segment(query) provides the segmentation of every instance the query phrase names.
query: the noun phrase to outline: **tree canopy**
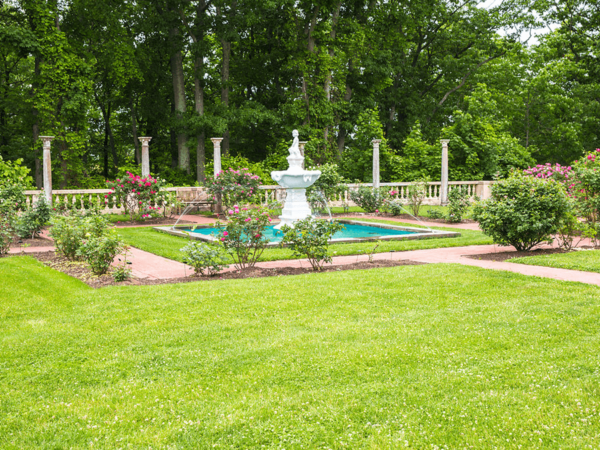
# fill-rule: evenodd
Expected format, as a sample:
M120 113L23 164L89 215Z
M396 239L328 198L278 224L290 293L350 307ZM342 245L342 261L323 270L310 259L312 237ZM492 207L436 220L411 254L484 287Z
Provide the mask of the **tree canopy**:
M125 168L135 169L141 158L139 136L150 136L151 171L178 186L202 181L212 165L211 136L223 137L224 160L262 173L287 168L285 158L293 129L299 129L309 164L337 163L345 177L369 182L370 139L382 138L382 173L385 181L409 181L424 176L439 180L439 138L450 138L451 179L489 178L537 162L569 163L600 143L600 35L600 13L595 5L585 0L504 0L486 8L473 0L136 0L132 1L50 0L10 0L0 3L0 157L7 161L22 159L41 186L41 135L53 135L53 178L59 187L98 187ZM535 45L524 42L528 29L552 24L552 28Z

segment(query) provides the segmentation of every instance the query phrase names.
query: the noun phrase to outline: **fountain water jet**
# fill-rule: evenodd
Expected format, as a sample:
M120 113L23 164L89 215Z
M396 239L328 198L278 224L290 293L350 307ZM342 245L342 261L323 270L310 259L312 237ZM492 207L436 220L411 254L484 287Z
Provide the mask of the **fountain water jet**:
M308 171L303 169L302 166L304 159L299 149L299 144L298 131L294 129L293 134L294 139L292 145L289 149L290 154L287 158L290 167L285 171L275 171L271 172L271 177L281 186L286 189L286 196L283 210L280 218L281 222L274 228L279 229L284 225L292 226L296 221L304 219L312 214L306 198L306 189L316 182L321 175L321 171Z

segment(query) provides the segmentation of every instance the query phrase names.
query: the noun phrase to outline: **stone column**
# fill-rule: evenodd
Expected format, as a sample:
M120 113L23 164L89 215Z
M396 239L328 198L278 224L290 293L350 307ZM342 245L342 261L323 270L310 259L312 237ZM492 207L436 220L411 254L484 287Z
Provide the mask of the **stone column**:
M304 148L308 141L299 141L299 149L302 156L304 159ZM305 170L305 163L303 159L301 166L303 170L304 168Z
M43 142L43 182L44 194L47 201L50 206L52 206L52 185L51 162L51 141L55 138L52 136L40 136L40 138Z
M381 142L381 138L372 140L373 148L373 188L377 190L380 186L380 170L379 151L379 147Z
M214 146L214 166L213 175L215 179L218 173L222 171L221 164L221 143L223 140L223 138L210 138ZM217 199L216 210L218 216L222 211L222 202L220 197Z
M141 158L142 170L142 177L146 177L150 175L149 151L149 143L152 137L139 137L139 139L142 144Z
M448 202L448 147L449 139L441 139L440 141L442 145L442 154L441 177L441 182L440 201L441 205L446 205Z
M221 171L221 143L223 140L223 138L211 138L212 143L213 141L214 149L214 177L216 178L217 174Z

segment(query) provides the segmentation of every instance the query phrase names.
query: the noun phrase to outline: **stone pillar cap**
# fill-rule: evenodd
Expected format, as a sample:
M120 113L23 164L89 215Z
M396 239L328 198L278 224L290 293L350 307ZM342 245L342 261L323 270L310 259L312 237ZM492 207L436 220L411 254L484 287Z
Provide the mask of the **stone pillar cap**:
M378 144L382 142L382 139L373 139L371 142L374 144Z
M221 137L213 137L215 138L211 138L211 140L213 143L217 143L222 141L225 138Z
M450 139L440 139L440 142L443 144L448 144L450 141Z

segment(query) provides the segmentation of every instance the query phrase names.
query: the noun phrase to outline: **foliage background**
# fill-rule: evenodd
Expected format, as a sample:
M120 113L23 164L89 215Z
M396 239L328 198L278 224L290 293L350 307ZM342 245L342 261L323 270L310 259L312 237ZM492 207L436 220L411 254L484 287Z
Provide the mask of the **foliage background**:
M106 178L115 178L125 165L131 172L140 159L139 136L150 136L151 172L176 185L193 184L211 173L212 136L223 136L224 161L234 168L247 167L268 182L268 172L284 168L292 129L299 129L309 165L337 163L346 179L369 181L370 139L382 137L382 176L384 181L409 181L425 176L439 180L439 138L450 138L451 180L489 178L535 162L567 164L600 145L600 78L598 36L600 21L598 9L583 0L566 0L557 5L544 1L515 0L487 8L473 1L437 0L405 3L368 0L235 0L144 0L125 2L10 0L0 3L0 155L6 162L22 158L37 185L41 187L41 135L53 135L53 177L56 187L102 187ZM529 29L551 27L535 44L525 42Z

